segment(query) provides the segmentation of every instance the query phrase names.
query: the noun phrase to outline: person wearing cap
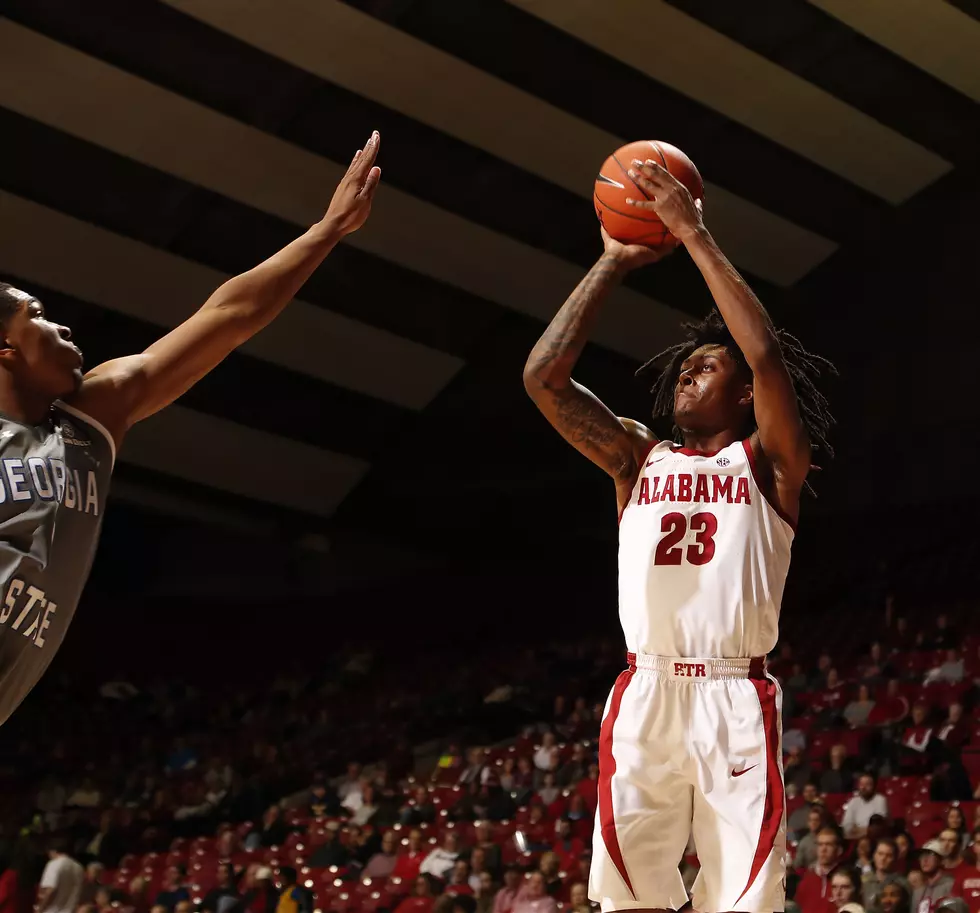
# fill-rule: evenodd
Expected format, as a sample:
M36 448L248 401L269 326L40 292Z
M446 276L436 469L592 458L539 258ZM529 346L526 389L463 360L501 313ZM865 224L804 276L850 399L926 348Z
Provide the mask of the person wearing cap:
M264 866L257 866L246 871L246 891L242 899L241 906L244 913L274 913L278 905L279 895L272 882L273 874L271 868Z
M942 868L942 862L945 855L943 845L938 839L931 839L922 848L919 855L919 864L924 880L923 886L915 890L912 899L912 913L935 913L939 902L952 894L954 878Z

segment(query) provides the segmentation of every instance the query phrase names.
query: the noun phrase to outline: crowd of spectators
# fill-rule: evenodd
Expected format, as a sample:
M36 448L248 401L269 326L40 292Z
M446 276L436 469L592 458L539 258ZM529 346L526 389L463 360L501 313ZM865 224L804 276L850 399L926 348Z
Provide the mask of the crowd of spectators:
M315 681L283 680L247 690L198 692L187 687L142 688L116 680L86 699L53 678L0 734L0 913L27 913L39 898L41 913L384 913L558 913L592 913L587 891L598 777L597 742L605 695L624 661L616 644L573 642L505 657L468 657L430 682L365 653L344 655ZM934 913L944 897L961 897L973 913L980 911L980 640L942 614L915 623L895 616L892 603L874 619L877 639L854 651L809 653L784 642L769 660L783 687L789 907L808 913ZM690 887L698 870L697 847L690 843L681 871Z

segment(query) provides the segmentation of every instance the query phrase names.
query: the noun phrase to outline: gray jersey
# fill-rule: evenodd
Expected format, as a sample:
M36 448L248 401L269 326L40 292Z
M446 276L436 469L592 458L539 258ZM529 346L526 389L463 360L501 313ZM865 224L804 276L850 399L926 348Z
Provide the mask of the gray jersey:
M93 561L104 512L115 455L113 440L97 421L62 403L56 403L47 422L36 426L18 423L0 414L0 724L12 714L41 677L60 646L76 608Z

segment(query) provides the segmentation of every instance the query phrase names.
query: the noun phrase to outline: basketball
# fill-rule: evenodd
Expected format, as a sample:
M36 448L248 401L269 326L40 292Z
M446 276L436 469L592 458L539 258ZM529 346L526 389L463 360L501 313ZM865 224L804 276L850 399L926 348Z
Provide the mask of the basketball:
M606 159L595 182L594 203L597 216L601 224L612 238L623 243L643 245L656 248L676 246L677 242L654 212L634 208L626 203L627 198L642 199L647 195L629 178L628 171L634 158L643 161L651 159L661 164L668 172L685 185L696 200L704 200L703 181L694 163L677 147L661 141L636 141L621 147Z

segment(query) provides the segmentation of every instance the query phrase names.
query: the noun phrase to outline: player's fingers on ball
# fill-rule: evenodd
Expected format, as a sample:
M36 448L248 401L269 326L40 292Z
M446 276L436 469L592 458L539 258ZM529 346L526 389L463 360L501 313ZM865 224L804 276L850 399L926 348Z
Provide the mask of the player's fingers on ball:
M631 206L638 209L655 211L655 205L654 201L648 200L639 200L631 198L627 198L626 201L627 205Z
M654 196L658 191L656 184L649 179L640 171L634 168L628 169L628 175L635 184L638 187L649 196Z

